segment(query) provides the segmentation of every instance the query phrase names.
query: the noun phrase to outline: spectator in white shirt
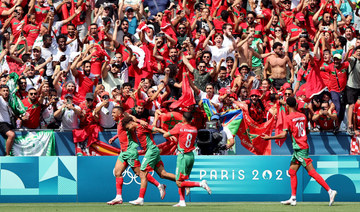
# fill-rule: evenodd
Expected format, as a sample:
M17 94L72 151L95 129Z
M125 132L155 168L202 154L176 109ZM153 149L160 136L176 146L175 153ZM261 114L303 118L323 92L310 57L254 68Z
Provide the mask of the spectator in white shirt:
M95 109L94 112L94 116L96 120L99 120L99 125L105 129L116 129L116 122L113 120L112 115L112 109L114 108L115 104L113 101L110 101L110 96L108 92L104 91L101 95L101 100L102 102L97 104Z
M9 98L9 93L10 95L9 89L7 85L1 85L0 88L0 133L4 138L7 137L6 144L6 155L10 155L10 152L15 139L15 134L13 130L12 131L13 127L11 124L11 120L10 118L13 114L12 110L9 106L8 104Z
M73 96L70 94L66 94L65 97L65 101L61 102L59 102L57 107L58 109L54 114L55 118L60 119L61 121L60 129L66 130L70 130L77 129L79 126L79 118L81 114L81 108L73 103Z

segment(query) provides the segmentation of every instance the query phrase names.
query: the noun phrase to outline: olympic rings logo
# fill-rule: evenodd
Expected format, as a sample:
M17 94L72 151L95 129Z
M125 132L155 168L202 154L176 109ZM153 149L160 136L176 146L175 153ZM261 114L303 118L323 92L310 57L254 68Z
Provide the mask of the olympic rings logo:
M141 183L140 177L135 174L132 170L130 166L126 168L122 174L123 178L124 178L123 183L125 185L130 185L133 181L137 184L140 185ZM152 177L154 175L154 171L148 173L151 174ZM115 170L115 168L113 171L114 174ZM114 175L115 177L115 174Z

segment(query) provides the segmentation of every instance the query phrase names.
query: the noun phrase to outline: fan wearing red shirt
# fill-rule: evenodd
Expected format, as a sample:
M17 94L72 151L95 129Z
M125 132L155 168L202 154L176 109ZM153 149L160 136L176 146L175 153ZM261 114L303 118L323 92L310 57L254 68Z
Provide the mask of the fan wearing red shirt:
M5 0L1 0L0 13L0 20L2 24L4 24L6 19L14 12L17 6L18 5L13 6L12 8L8 8L8 2Z
M44 101L43 100L43 96L41 94L39 99L38 94L35 88L30 88L28 91L28 98L23 99L22 102L24 105L28 119L23 119L22 126L27 127L25 128L35 129L39 127L40 123L40 119L42 106L40 102Z
M206 179L200 182L184 181L188 179L190 175L194 162L194 155L193 151L195 148L195 143L197 135L197 131L196 127L191 125L191 120L192 122L193 117L191 112L184 112L183 114L182 123L175 124L175 127L168 132L164 134L164 138L167 138L171 136L175 136L178 144L178 151L181 153L177 155L176 178L176 183L179 188L178 191L179 191L180 199L179 203L173 206L186 206L185 201L185 187L203 187L211 195L211 189L207 184Z
M329 102L323 102L322 104L321 102L321 106L320 110L316 111L312 119L313 121L319 125L321 130L334 130L337 124L334 123L337 121L337 114L336 110L333 109L331 112L329 109Z
M288 25L287 26L287 31L290 35L291 36L289 41L289 53L292 53L296 44L296 41L298 41L302 32L306 32L305 25L304 26L305 22L304 14L300 12L298 13L297 13L295 17L294 22Z
M44 21L50 10L50 8L49 6L45 6L44 3L47 1L45 0L38 0L36 5L29 10L35 10L36 18L36 23L39 25ZM35 11L31 11L32 12L28 14L34 13L33 12Z
M360 135L360 96L359 96L354 106L353 117L354 123L353 121L354 126L354 130L356 135Z
M296 174L301 165L303 166L311 177L315 179L328 193L330 198L329 207L334 203L335 197L337 193L335 190L331 190L330 188L323 178L317 173L312 164L312 160L309 156L309 146L307 142L307 119L305 115L296 111L296 100L293 96L286 99L286 107L288 108L289 114L285 118L285 122L284 131L280 134L274 136L270 136L266 135L262 138L266 140L273 139L281 139L286 138L288 131L291 136L292 144L294 150L291 161L290 168L288 172L290 176L291 184L291 190L292 192L290 200L280 202L285 205L290 205L295 206L296 204L297 177Z
M39 25L36 25L36 15L34 14L30 14L28 20L29 24L25 25L23 29L24 35L26 38L29 46L33 46L34 43L40 32L40 28Z
M347 71L350 63L346 62L342 63L342 57L340 54L336 54L332 57L334 58L334 63L328 65L325 69L329 74L329 86L328 88L331 94L331 96L332 100L335 105L335 108L338 113L338 121L340 124L344 117L345 110L345 106L346 106L342 100L346 96L342 93L346 90L345 89L347 82ZM343 96L343 98L340 97Z
M285 24L285 27L287 27L292 24L294 18L296 13L300 12L302 8L304 0L301 0L297 7L292 10L291 9L291 0L287 0L280 6L284 6L281 9L279 5L274 5L275 10L276 8L277 14L280 14L280 16L283 20Z

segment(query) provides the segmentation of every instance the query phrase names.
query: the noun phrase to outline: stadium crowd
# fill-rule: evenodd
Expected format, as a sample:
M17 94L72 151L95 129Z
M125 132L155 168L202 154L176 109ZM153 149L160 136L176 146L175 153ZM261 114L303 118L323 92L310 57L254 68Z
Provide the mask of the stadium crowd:
M193 111L198 129L204 128L207 118L201 103L204 99L208 99L218 112L246 106L252 119L261 124L276 114L289 96L297 97L298 110L304 112L310 121L309 127L314 131L329 130L336 132L342 127L351 135L360 133L360 60L360 44L358 19L360 3L352 0L212 0L70 0L1 0L0 15L1 26L0 83L0 131L8 140L6 150L10 147L15 135L12 129L18 128L33 129L57 129L70 130L87 127L95 122L104 129L117 129L111 113L114 105L121 105L127 113L157 126L161 114L170 111ZM170 104L177 101L183 94L183 79L188 80L198 104L182 108L169 108ZM15 90L26 110L23 114L13 113L9 98ZM15 78L16 85L14 90L8 83Z

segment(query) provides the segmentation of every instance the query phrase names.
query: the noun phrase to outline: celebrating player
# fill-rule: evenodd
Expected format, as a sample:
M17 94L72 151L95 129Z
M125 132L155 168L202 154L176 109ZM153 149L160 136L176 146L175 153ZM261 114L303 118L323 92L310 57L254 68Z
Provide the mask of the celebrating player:
M305 115L301 113L296 111L296 99L293 97L289 97L286 101L289 113L290 114L286 116L284 132L280 134L273 136L268 136L266 135L262 137L267 140L272 139L277 139L286 138L286 131L288 131L292 138L293 144L293 148L294 152L292 156L289 172L291 182L291 186L292 194L290 200L280 202L285 205L289 205L296 206L296 200L297 178L296 174L298 169L299 169L300 165L304 166L310 176L314 178L328 193L330 198L329 207L334 203L335 197L337 193L335 190L331 190L330 188L323 178L318 174L314 168L312 163L312 159L308 156L309 152L309 146L307 142L307 134L306 130L308 129L307 124L307 120Z
M197 131L196 127L191 125L192 115L190 112L185 112L182 119L182 123L178 123L175 127L168 132L163 135L166 139L167 138L174 135L177 139L178 143L178 151L181 153L177 156L176 179L176 183L179 188L180 202L173 206L177 207L181 206L182 207L186 206L185 201L185 187L203 187L211 195L211 189L207 184L206 179L200 182L184 181L188 179L190 174L194 163L194 155L193 151L195 148L194 146L197 135Z
M114 172L116 179L116 191L117 193L116 198L106 203L112 205L121 204L123 203L122 196L122 192L123 178L122 174L129 164L131 168L132 168L135 174L139 176L140 174L140 162L138 158L138 150L137 152L138 144L134 141L136 141L136 137L133 131L125 131L121 124L121 121L124 117L124 115L129 115L123 112L123 108L119 106L114 106L112 113L113 119L118 122L117 131L117 135L116 135L108 141L110 143L114 142L116 138L119 138L121 148L121 152L115 165ZM146 175L147 180L153 184L158 187L162 200L165 195L165 186L157 181L149 174Z
M142 161L140 169L140 175L141 183L139 195L138 199L129 202L130 204L137 205L143 205L144 201L145 191L146 193L147 183L148 179L146 177L150 171L155 170L158 175L163 178L170 180L175 181L175 175L171 173L167 173L164 168L164 165L160 157L160 150L156 145L153 138L152 131L156 131L160 132L165 133L165 131L155 127L149 126L145 127L135 122L131 116L125 116L122 120L122 127L129 131L135 132L141 146L146 152ZM164 192L162 198L163 199L165 195L165 185L163 185Z

